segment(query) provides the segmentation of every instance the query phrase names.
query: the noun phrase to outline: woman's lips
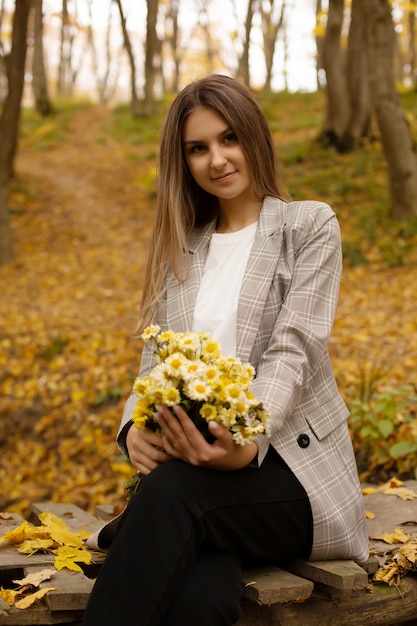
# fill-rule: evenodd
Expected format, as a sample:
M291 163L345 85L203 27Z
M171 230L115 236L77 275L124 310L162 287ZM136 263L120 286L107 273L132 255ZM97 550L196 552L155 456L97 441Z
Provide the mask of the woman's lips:
M234 172L229 172L222 175L218 177L212 177L212 180L216 182L221 182L229 180L236 172L237 171L232 171Z

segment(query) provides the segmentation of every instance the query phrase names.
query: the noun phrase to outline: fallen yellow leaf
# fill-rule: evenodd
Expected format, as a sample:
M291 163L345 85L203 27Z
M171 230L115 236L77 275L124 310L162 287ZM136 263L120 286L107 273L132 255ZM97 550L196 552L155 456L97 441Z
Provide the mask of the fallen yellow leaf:
M51 538L46 539L36 539L23 541L21 544L16 546L17 551L23 554L32 555L39 551L46 551L54 547L55 543Z
M19 590L6 589L0 588L0 598L2 598L5 602L11 606L13 606L16 597L20 594Z
M399 568L396 563L392 563L382 567L374 574L373 579L374 581L383 582L389 585L393 585L394 578L399 572Z
M56 573L56 569L48 568L50 569L45 569L35 573L30 574L24 578L19 580L13 580L13 584L14 583L20 586L25 585L31 585L37 587L44 581L49 579Z
M417 493L411 490L404 487L385 487L382 492L387 495L394 495L405 501L412 500L417 498Z
M78 549L68 546L60 546L57 550L53 550L56 555L54 565L58 571L59 570L66 568L72 571L82 571L82 570L78 563L83 563L90 564L92 560L92 555L89 551L82 549Z
M49 588L44 588L37 591L30 595L26 596L17 602L15 603L15 607L19 609L25 609L32 605L36 601L44 597L47 593L56 589L55 587L47 587Z
M6 532L0 539L0 543L4 541L15 545L21 543L27 539L44 538L48 537L49 533L45 532L41 527L36 527L32 524L26 521L14 529Z
M390 544L407 543L411 538L411 536L404 533L401 528L396 528L394 533L388 533L380 536L372 537L372 539L385 541L386 543Z

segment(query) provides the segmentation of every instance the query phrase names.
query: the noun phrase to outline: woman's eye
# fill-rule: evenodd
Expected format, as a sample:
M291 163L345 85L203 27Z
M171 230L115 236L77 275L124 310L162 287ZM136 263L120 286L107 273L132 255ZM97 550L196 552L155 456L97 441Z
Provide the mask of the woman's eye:
M194 144L190 149L190 153L200 153L204 151L205 150L205 146L202 144Z
M237 137L235 133L232 132L225 135L224 140L227 143L229 143L237 141Z

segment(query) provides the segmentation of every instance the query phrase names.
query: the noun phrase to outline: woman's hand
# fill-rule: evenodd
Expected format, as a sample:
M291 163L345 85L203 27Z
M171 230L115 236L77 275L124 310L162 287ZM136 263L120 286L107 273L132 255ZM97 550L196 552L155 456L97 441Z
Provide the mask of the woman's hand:
M216 440L212 445L206 441L187 414L181 407L177 406L174 410L175 415L165 407L157 407L156 418L162 429L162 438L164 450L172 457L183 460L193 465L208 467L221 470L235 470L243 468L255 458L258 448L255 442L243 446L235 442L231 433L225 428L214 422L209 422L209 430Z
M133 424L129 430L126 437L126 445L129 455L130 460L133 466L144 475L148 474L160 464L173 459L163 450L163 442L160 436L149 430L139 430Z

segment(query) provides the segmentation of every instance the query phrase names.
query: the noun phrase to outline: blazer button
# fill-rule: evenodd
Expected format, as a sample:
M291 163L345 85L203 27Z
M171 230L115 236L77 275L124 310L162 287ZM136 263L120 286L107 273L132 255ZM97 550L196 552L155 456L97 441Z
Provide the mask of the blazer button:
M306 434L300 434L297 439L297 442L300 448L307 448L310 444L310 437Z

